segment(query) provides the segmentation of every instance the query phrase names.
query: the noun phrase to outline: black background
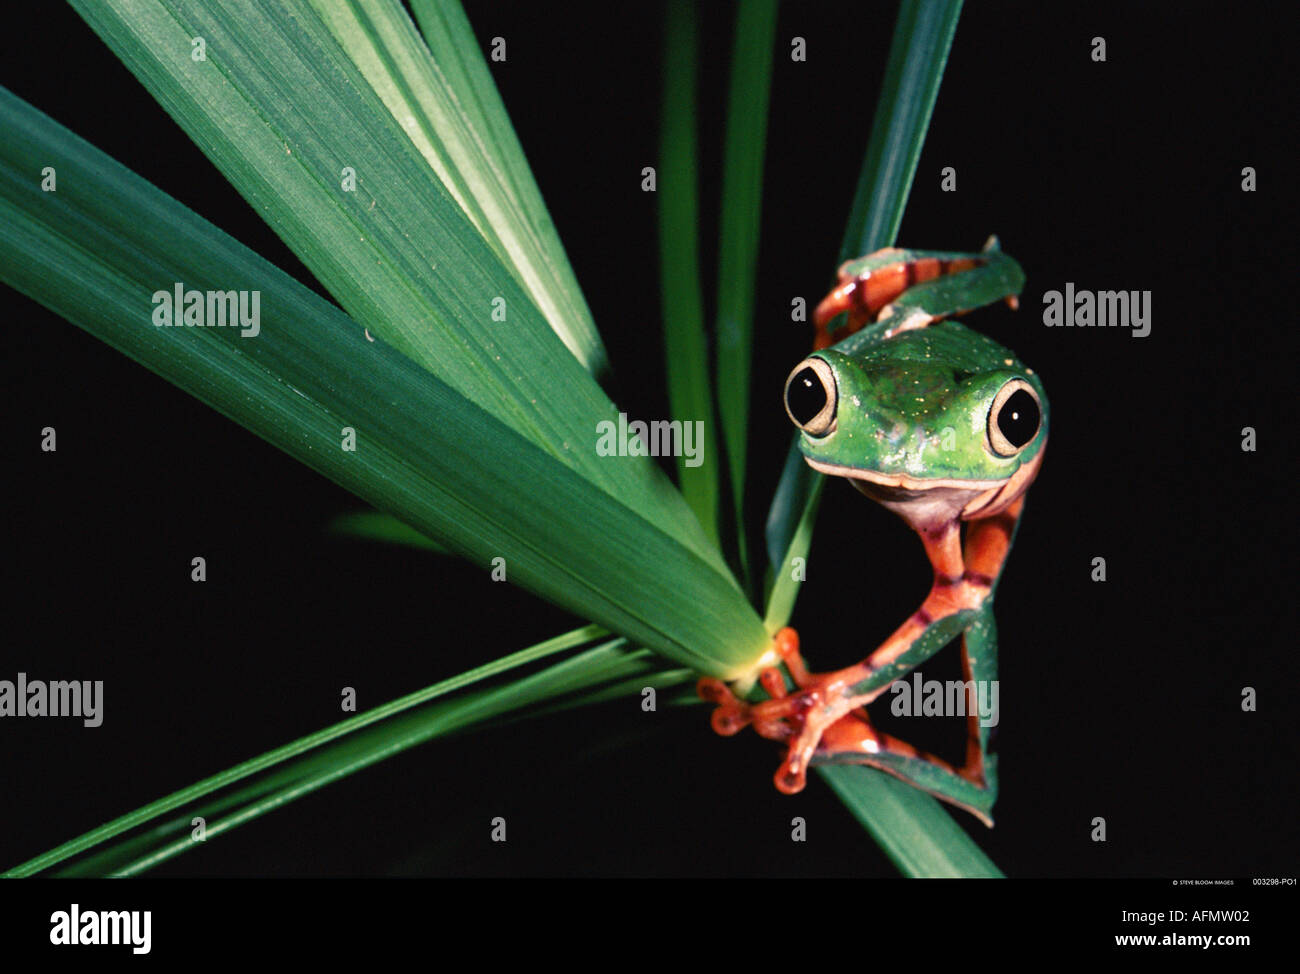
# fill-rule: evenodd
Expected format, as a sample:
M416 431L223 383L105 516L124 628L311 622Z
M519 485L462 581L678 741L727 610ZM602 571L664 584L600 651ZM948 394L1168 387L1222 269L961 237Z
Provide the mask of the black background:
M1268 8L982 3L964 10L898 242L923 249L975 249L994 231L1028 274L1020 313L990 307L966 321L1012 348L1043 377L1053 408L1053 436L999 595L1002 785L994 831L959 818L1009 876L1295 875L1295 773L1293 603L1292 421L1294 232L1281 198L1293 180L1288 39ZM357 686L363 710L565 629L578 621L466 563L332 538L321 527L357 500L79 330L6 287L10 542L1 677L105 679L106 721L93 731L71 721L5 721L0 729L0 868L14 864L174 789L337 720L339 687ZM711 734L702 707L643 713L635 700L432 743L357 775L162 866L162 875L509 874L894 875L882 854L819 781L793 799L774 792L775 747L748 734L726 741ZM618 373L618 403L633 417L665 417L654 198L640 191L641 167L657 163L662 8L658 5L470 4L466 7L481 44L505 36L509 61L492 69ZM748 503L751 523L762 522L791 434L779 401L783 377L809 346L809 329L788 321L791 297L819 298L829 283L867 137L894 20L892 4L788 4L779 19L763 202ZM4 84L311 286L310 275L82 22L66 7L43 4L40 23L2 33ZM824 669L861 659L916 606L929 570L915 537L844 484L829 483L796 617L813 665ZM711 308L731 5L702 4L700 164L705 294ZM1080 288L1152 290L1153 331L1043 328L1040 295L1070 280ZM493 815L508 817L510 842L488 842ZM38 451L41 427L58 428L58 453ZM194 554L208 558L208 583L188 581ZM808 842L789 841L792 816L808 819ZM1242 166L1257 168L1259 192L1240 191ZM807 38L808 62L790 62L793 35ZM1258 689L1259 712L1241 712L1242 687ZM939 191L942 167L956 167L958 192ZM1239 449L1246 425L1258 429L1258 453ZM1089 840L1093 817L1106 817L1108 842ZM1090 60L1093 36L1106 37L1108 62ZM1108 581L1089 580L1093 557L1106 557Z

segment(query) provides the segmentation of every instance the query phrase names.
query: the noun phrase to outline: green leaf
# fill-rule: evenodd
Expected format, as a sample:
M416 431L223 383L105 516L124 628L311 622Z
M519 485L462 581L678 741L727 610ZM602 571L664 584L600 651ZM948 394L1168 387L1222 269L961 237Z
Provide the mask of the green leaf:
M612 640L501 687L474 691L453 700L435 700L449 683L462 687L477 670L366 714L365 726L353 726L359 717L326 730L332 739L305 748L237 789L225 784L209 792L188 795L164 821L161 812L135 832L58 871L61 876L97 875L134 876L195 847L189 832L193 816L203 817L207 841L343 778L411 748L474 726L508 724L635 692L649 683L671 687L683 671L659 671L657 659L646 650L631 650L624 640ZM588 630L579 630L492 664L499 668L556 651L561 639L570 645ZM195 789L189 789L163 800L171 803Z
M458 2L417 2L414 6L424 34L423 40L398 0L312 0L312 5L437 176L545 316L547 321L587 370L598 374L607 368L605 352L587 306L464 12Z
M716 381L720 423L726 449L741 566L749 574L744 507L754 305L762 202L762 182L777 6L776 0L738 2L728 99L721 209L718 276Z
M820 766L816 769L855 816L872 835L899 871L908 876L930 878L1001 878L1003 874L933 797L883 772L867 768L843 766Z
M890 245L895 241L920 156L962 6L962 0L903 0L900 5L868 147L840 252L841 262Z
M663 675L657 671L658 662L650 652L629 650L624 640L614 640L503 687L473 692L458 700L442 701L373 725L292 764L212 805L177 814L172 824L77 866L66 875L134 876L194 847L186 831L192 814L204 814L209 839L251 821L334 782L416 746L476 726L509 723L639 691L644 684L670 681L675 670ZM163 843L158 840L170 832L182 834ZM558 700L542 707L536 704Z
M373 726L380 729L380 736L392 732L394 718L457 690L599 638L604 634L598 626L586 626L517 652L311 734L205 779L133 811L7 871L5 877L21 877L33 875L114 838L158 820L161 816L228 789L241 782L314 752L334 742ZM219 811L236 802L204 805L204 812ZM186 813L175 818L188 834L189 817ZM155 826L155 833L168 831L165 826Z
M608 493L632 505L661 530L721 569L725 563L650 458L604 457L596 449L599 422L617 422L617 410L553 330L496 250L486 241L307 0L216 3L187 0L73 0L73 6L358 323ZM192 37L205 38L207 60L191 60ZM356 171L356 192L342 187L345 168Z
M673 420L699 424L705 435L698 439L698 464L690 467L687 456L678 456L678 474L683 493L708 537L717 542L719 455L715 434L699 269L698 236L696 102L697 40L694 8L685 0L670 0L667 12L662 121L660 139L660 163L656 183L659 208L659 244L669 402Z
M770 640L728 571L658 527L628 498L604 491L387 345L370 339L344 314L190 211L10 94L0 90L0 273L4 280L366 500L479 565L504 556L510 580L583 617L696 669L720 675L748 674ZM255 338L221 327L157 327L150 296L174 282L199 290L257 291L261 296L261 329ZM40 192L39 170L49 164L59 172L59 192ZM356 430L356 450L341 449L341 430Z
M818 476L814 478L797 477L783 478L779 487L792 491L806 488L807 494L784 494L779 490L773 504L773 516L784 518L795 512L800 512L794 533L788 546L788 553L784 562L773 566L773 584L768 596L765 625L769 632L775 632L787 625L792 615L798 592L806 573L800 568L806 568L819 501L825 478ZM804 466L801 453L787 459L787 465L792 462Z
M446 548L395 518L380 512L352 512L337 516L330 521L326 528L330 532L358 539L384 542L412 547L438 554L450 554Z

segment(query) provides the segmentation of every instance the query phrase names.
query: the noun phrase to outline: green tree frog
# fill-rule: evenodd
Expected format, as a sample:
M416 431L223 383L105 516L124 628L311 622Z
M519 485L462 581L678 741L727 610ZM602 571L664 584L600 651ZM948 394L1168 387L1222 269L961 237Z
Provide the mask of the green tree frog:
M1041 467L1048 431L1048 404L1041 381L1011 351L948 317L1000 300L1014 305L1024 280L1020 267L991 240L980 254L886 249L843 265L836 287L815 310L816 350L789 373L784 400L806 462L818 472L848 479L859 491L901 517L919 536L934 572L931 589L919 608L862 662L835 672L810 674L801 656L797 633L789 627L776 634L774 647L795 686L790 691L779 669L765 669L760 682L771 699L752 704L738 698L720 680L702 679L698 692L716 705L711 723L719 733L733 734L751 724L761 736L786 742L786 756L775 777L778 789L789 794L803 789L809 765L823 763L871 764L968 811L989 825L997 789L996 758L989 750L989 728L980 720L975 688L997 678L993 597L1023 509L1025 494ZM874 728L865 706L960 635L968 736L965 763L959 768ZM829 325L847 312L847 332L833 337Z

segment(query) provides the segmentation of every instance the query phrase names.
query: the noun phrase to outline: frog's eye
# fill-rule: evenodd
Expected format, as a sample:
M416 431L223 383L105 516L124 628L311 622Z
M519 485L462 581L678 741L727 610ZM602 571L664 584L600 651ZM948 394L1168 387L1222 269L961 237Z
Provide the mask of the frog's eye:
M1007 457L1015 455L1033 440L1037 434L1041 423L1041 409L1037 393L1030 384L1021 379L1014 379L1002 387L995 398L989 413L988 424L989 443L996 454Z
M813 436L825 436L835 429L837 398L837 387L833 371L827 362L817 357L810 357L798 365L788 377L785 389L785 404L788 415L798 427Z

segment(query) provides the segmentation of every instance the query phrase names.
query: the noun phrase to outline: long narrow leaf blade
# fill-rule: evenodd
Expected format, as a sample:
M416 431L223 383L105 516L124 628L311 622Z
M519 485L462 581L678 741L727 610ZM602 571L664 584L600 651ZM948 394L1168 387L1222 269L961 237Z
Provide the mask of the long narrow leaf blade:
M744 672L767 650L768 636L728 572L689 548L382 342L372 341L344 314L190 211L0 88L0 277L357 495L480 565L504 556L510 580L579 615L707 673ZM161 327L153 323L151 295L180 281L197 290L257 292L261 297L261 330L254 338L220 327ZM57 167L59 192L41 193L38 182L42 165ZM355 450L344 449L344 428L355 431Z
M694 462L682 452L677 461L682 492L709 537L717 540L719 457L715 439L699 267L699 232L696 178L696 104L697 38L694 8L684 0L670 0L667 16L662 122L658 179L660 269L669 398L673 419L705 431L696 445L698 452Z
M629 649L624 640L612 640L501 687L473 691L451 700L436 699L446 694L442 684L423 691L418 705L405 698L379 709L384 712L363 726L350 727L318 745L307 748L239 787L228 787L176 804L167 818L156 816L134 835L90 846L97 851L58 870L59 876L135 876L195 847L189 825L196 814L205 820L205 842L251 822L321 788L434 739L488 723L507 723L586 704L614 695L624 695L649 682L670 687L680 671L657 672L657 661L649 652ZM508 656L507 660L539 652L540 646Z
M513 685L498 691L479 691L462 700L441 703L387 726L367 729L357 740L338 744L303 767L297 776L274 780L274 786L238 796L244 800L221 814L206 831L209 838L242 826L335 782L414 747L474 726L500 722L491 720L492 713L520 711L531 707L530 698L542 697L550 691ZM504 721L510 723L560 709L568 709L634 693L648 683L667 685L680 678L680 671L658 672L644 657L625 652L620 645L607 647L619 656L613 661L619 670L596 666L589 655L579 661L584 668L580 680L564 692L571 693L590 687L591 693L569 698L550 708L531 708ZM195 847L188 837L161 843L151 835L149 841L110 851L100 860L80 865L66 875L105 875L125 877L137 876ZM626 673L641 674L613 683Z
M896 239L962 7L962 0L902 0L868 147L840 253L841 261L891 245Z
M450 193L512 271L561 339L590 372L600 374L607 366L604 348L503 106L459 3L452 0L416 6L425 13L427 47L398 0L312 0L313 6Z
M335 724L205 779L133 811L9 870L4 877L23 877L33 875L125 833L157 820L162 816L323 747L332 742L394 717L457 690L599 638L604 633L598 626L587 626L543 642Z
M446 548L393 517L380 512L364 511L340 515L332 519L327 527L330 532L348 537L411 547L437 554L449 554Z
M754 305L762 202L762 183L777 6L776 0L752 0L738 3L729 91L722 191L718 277L716 384L720 423L725 445L741 561L748 572L744 507Z
M816 515L825 478L818 476L814 478L798 477L783 478L780 486L789 490L806 489L806 494L786 496L779 492L774 500L773 511L776 516L785 517L794 512L801 512L784 561L773 566L772 587L768 597L764 623L770 632L776 632L789 623L805 571L803 569L810 551ZM788 457L787 463L795 462L803 466L802 454Z
M866 827L901 873L914 877L939 878L1000 878L1003 874L934 798L884 773L871 769L843 766L823 766L816 769L859 821Z
M664 532L721 568L725 562L649 457L603 457L597 449L599 423L617 423L617 409L571 353L446 188L307 0L71 0L75 8L358 323L613 496L636 508ZM205 38L206 60L192 60L194 37ZM347 190L347 170L356 173L356 191Z

